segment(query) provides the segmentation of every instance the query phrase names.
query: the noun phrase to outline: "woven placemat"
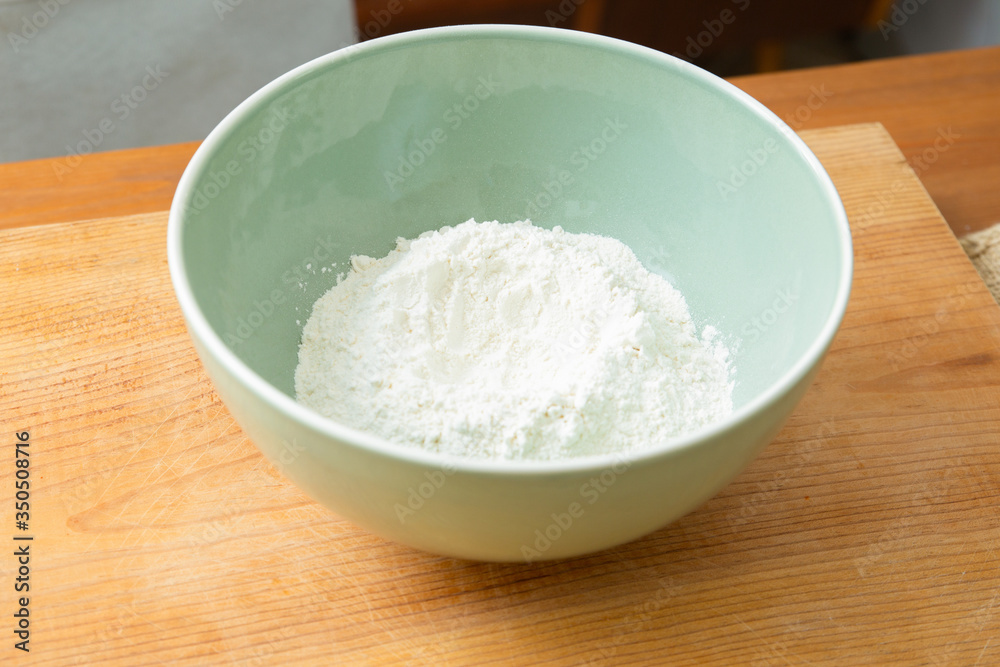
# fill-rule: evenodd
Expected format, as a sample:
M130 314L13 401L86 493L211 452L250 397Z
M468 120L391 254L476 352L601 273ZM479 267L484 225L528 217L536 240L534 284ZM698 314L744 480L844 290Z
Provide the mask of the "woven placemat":
M1000 223L988 228L959 239L963 248L973 263L995 299L1000 305Z

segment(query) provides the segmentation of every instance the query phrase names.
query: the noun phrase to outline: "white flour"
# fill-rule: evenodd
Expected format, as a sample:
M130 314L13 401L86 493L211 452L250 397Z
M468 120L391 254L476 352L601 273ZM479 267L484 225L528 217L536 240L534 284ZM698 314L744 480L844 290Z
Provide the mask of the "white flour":
M682 295L659 276L646 271L629 248L612 238L539 228L529 223L468 222L403 240L383 260L355 255L349 275L317 301L304 329L295 378L297 399L329 418L398 443L461 456L491 459L551 459L641 449L714 422L733 411L726 350L709 326L699 338Z

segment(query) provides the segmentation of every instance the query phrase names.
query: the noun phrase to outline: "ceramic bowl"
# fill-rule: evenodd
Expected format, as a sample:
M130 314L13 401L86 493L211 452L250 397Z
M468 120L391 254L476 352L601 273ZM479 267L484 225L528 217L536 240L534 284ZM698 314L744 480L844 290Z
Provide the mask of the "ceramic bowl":
M848 223L837 193L818 161L791 129L747 94L699 68L661 53L605 37L554 29L507 26L475 26L425 30L378 39L315 59L265 86L227 116L198 149L181 180L169 215L168 248L170 275L195 348L224 403L257 446L291 481L339 516L386 538L432 552L470 559L517 561L575 556L633 540L693 510L719 491L772 439L810 384L840 324L851 285L852 249ZM453 458L401 446L324 418L294 400L293 379L301 333L315 300L332 286L352 254L384 256L399 238L471 219L510 221L529 218L539 225L617 237L685 295L696 324L716 326L732 349L735 411L729 418L689 436L649 444L642 452L552 461L494 462Z

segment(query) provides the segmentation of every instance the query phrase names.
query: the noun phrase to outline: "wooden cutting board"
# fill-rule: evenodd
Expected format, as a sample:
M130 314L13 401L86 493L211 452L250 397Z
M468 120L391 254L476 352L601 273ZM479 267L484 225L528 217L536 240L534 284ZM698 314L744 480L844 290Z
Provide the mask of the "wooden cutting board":
M267 464L221 405L189 342L170 286L165 255L166 213L15 229L0 233L0 280L5 298L0 326L0 411L5 454L0 459L0 538L9 544L0 563L0 662L22 659L38 664L469 664L550 661L565 664L1000 664L1000 510L1000 311L888 134L878 125L856 125L801 133L829 170L852 220L856 255L855 287L844 324L816 383L777 439L737 480L698 511L642 540L586 558L528 565L473 564L429 555L378 539L314 504ZM30 543L30 654L14 648L16 548ZM30 433L30 516L26 532L15 528L16 432Z

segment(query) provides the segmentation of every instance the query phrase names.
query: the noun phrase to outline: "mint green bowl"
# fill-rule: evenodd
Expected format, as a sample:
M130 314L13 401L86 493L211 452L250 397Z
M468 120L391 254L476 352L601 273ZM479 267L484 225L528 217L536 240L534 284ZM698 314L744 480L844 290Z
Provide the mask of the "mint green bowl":
M300 488L339 515L388 539L440 554L482 560L513 561L574 556L633 540L693 510L725 486L771 440L808 387L842 320L852 280L852 247L846 216L835 189L817 159L788 127L753 99L715 76L667 55L609 38L555 29L503 26L439 28L382 38L321 57L266 85L225 118L200 147L181 179L170 213L167 246L171 276L194 345L226 406L267 458ZM301 333L315 300L333 285L352 254L385 255L399 238L471 219L513 221L529 217L540 226L603 234L624 241L648 267L662 274L685 295L697 324L716 326L733 349L735 412L721 423L686 437L655 443L627 459L611 455L546 462L496 462L451 458L407 448L328 420L294 401L293 379Z

